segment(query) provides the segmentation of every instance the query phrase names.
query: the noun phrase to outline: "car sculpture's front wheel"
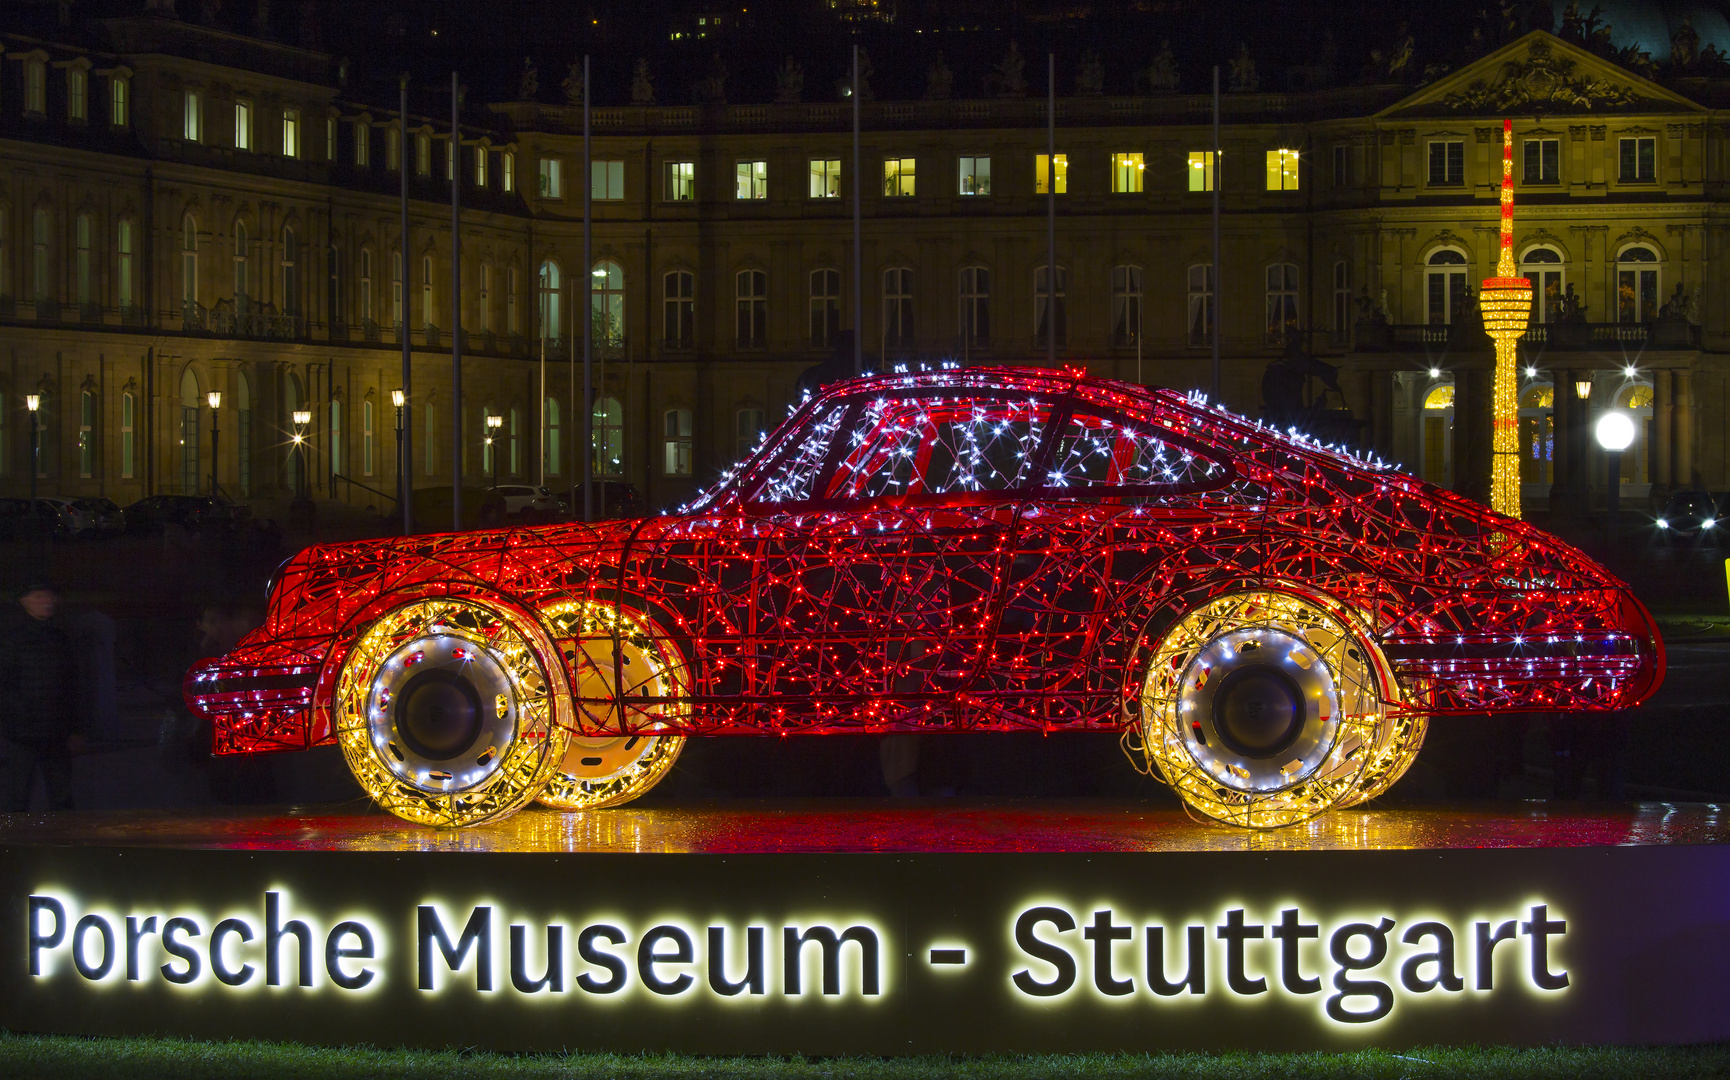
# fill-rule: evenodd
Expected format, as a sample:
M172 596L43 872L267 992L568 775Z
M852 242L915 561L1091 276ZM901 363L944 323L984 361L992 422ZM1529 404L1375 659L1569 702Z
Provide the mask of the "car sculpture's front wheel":
M569 735L556 714L568 699L561 668L543 631L528 620L467 599L437 598L408 602L384 614L361 633L341 668L336 691L336 736L351 770L364 789L388 811L411 822L440 827L468 826L509 815L530 802L545 786L565 756Z
M671 769L684 745L684 736L657 733L688 712L689 679L687 666L676 645L635 612L600 602L568 602L542 612L558 638L572 676L578 730L606 734L574 735L562 762L538 799L542 804L561 810L586 810L620 805L638 798L658 783Z
M1217 597L1177 620L1155 648L1140 693L1142 739L1149 762L1190 807L1221 822L1251 828L1273 828L1296 824L1380 794L1406 770L1422 742L1424 721L1383 700L1382 685L1391 685L1384 659L1348 615L1292 594L1254 590Z

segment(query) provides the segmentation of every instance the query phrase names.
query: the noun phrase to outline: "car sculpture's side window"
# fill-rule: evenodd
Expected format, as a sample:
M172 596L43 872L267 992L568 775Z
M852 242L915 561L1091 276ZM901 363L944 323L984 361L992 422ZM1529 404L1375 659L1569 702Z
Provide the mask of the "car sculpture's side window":
M761 502L776 504L804 502L814 497L814 490L847 410L846 404L835 404L815 416L797 438L795 444L780 457L757 490L756 498Z
M1224 464L1176 443L1153 426L1118 417L1072 413L1059 436L1045 484L1049 488L1159 488L1167 491L1202 490L1225 482L1230 478Z
M826 487L829 499L861 500L910 495L936 496L1012 490L1025 482L1045 434L1050 408L1036 398L1007 399L966 396L877 399L866 404L848 437L850 445Z

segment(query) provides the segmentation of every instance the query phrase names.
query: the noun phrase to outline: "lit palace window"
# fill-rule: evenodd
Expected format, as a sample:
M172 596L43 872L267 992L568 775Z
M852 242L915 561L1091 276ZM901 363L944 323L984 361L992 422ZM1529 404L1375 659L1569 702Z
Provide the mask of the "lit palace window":
M624 199L624 160L596 160L591 162L591 198L596 201L615 201Z
M1299 191L1299 153L1295 150L1278 149L1266 151L1266 191Z
M541 158L538 164L538 193L540 198L554 200L562 199L562 180L560 160L555 158Z
M1187 187L1190 192L1212 192L1214 183L1213 151L1189 151L1187 158Z
M252 110L250 102L244 100L240 100L235 103L233 145L236 150L251 151Z
M991 160L989 156L961 156L958 162L958 194L965 196L989 196L991 192Z
M1111 158L1112 170L1112 192L1120 194L1143 193L1145 165L1144 155L1140 153L1114 153Z
M884 197L913 197L916 192L916 159L911 157L898 157L884 159Z
M688 161L669 161L664 164L664 201L695 201L695 163Z
M840 194L841 163L839 159L809 159L809 198L838 198Z
M1047 155L1038 153L1035 158L1035 193L1039 195L1048 194L1048 183L1053 171ZM1068 163L1066 154L1056 154L1055 159L1055 194L1067 194L1067 175Z
M736 163L736 198L742 200L761 200L767 198L767 162L760 160L754 161L740 161Z

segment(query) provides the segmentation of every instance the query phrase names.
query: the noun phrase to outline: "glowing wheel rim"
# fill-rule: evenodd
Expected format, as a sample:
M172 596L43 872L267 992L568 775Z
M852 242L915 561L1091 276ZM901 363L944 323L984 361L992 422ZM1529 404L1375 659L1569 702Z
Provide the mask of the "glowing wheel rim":
M688 713L689 671L677 648L635 614L603 603L572 603L557 605L542 613L554 629L572 678L578 729L591 734L574 735L559 768L539 796L541 804L567 811L595 809L624 804L646 793L671 770L685 742L684 736L654 734ZM615 694L616 680L624 694Z
M1377 794L1404 772L1422 739L1422 720L1392 714L1380 691L1387 664L1347 614L1286 593L1254 592L1221 596L1182 617L1155 648L1141 692L1142 737L1149 762L1190 807L1216 820L1243 827L1272 828L1294 825ZM1222 716L1218 688L1227 678L1267 667L1290 675L1286 690L1264 690L1261 696L1283 709L1289 700L1294 714L1288 726L1259 726ZM1271 673L1262 672L1270 686L1279 682ZM1260 744L1250 736L1267 733ZM1230 738L1234 723L1241 738Z
M535 641L540 631L471 601L438 599L409 603L384 615L362 633L345 661L338 679L335 704L337 737L351 771L373 799L390 812L412 822L441 827L470 826L514 813L538 793L564 756L569 734L555 720L564 687L562 676L542 660L551 650Z

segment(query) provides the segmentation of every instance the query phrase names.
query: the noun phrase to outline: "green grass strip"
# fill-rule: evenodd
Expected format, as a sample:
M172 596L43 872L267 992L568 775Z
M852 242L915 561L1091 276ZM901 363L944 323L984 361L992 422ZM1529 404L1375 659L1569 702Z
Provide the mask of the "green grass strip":
M1614 1080L1656 1077L1677 1080L1730 1076L1730 1045L1646 1048L1482 1048L1428 1047L1399 1052L1369 1050L1341 1053L1114 1054L807 1058L595 1054L589 1053L518 1055L473 1051L384 1050L364 1047L330 1048L270 1042L203 1042L153 1038L94 1038L0 1033L0 1077L93 1080L377 1080L426 1077L441 1080L877 1080L1117 1080L1263 1080L1421 1080L1428 1077L1479 1080Z

